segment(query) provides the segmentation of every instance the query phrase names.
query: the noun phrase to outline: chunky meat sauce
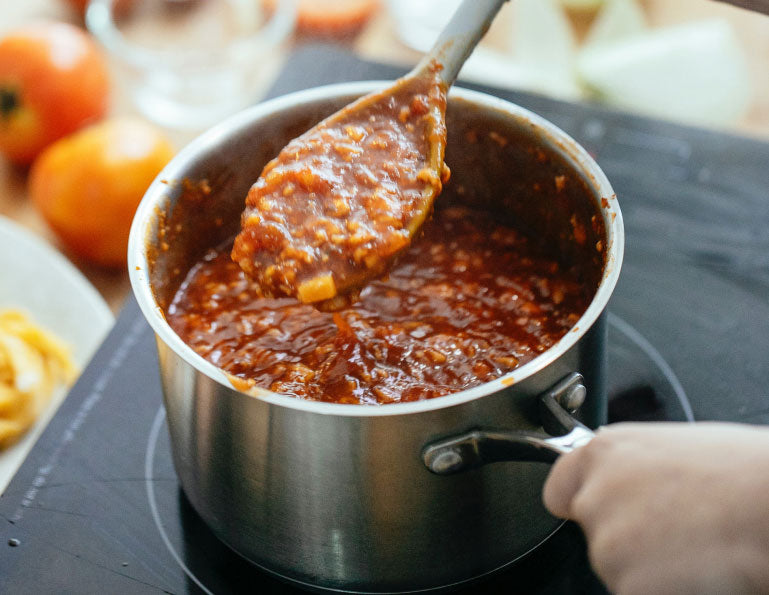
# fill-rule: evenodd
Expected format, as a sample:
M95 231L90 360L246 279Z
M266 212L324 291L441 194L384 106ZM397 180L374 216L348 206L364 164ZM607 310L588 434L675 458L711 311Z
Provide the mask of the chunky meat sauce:
M388 403L432 398L463 390L504 375L549 348L573 326L589 304L595 286L580 283L575 272L563 269L524 235L500 222L493 212L441 204L424 228L424 236L412 244L385 279L368 284L357 303L331 314L289 298L261 298L257 287L229 257L229 245L211 251L190 272L167 310L167 321L186 343L215 365L236 376L273 391L300 398L343 403Z
M391 95L387 91L352 104L289 143L266 167L247 195L241 232L235 240L232 257L268 296L296 296L301 303L324 302L329 310L348 301L337 294L357 292L367 279L383 274L395 256L406 249L428 211L425 200L439 192L449 172L442 164L446 138L445 120L446 90L437 77L437 66L433 78L402 79Z

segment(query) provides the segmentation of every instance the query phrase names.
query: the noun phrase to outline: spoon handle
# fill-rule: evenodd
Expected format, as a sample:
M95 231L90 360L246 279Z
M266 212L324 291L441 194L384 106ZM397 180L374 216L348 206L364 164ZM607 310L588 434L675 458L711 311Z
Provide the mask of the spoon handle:
M769 14L769 0L719 0L736 6L766 14Z
M433 59L444 66L440 73L440 77L447 87L451 86L456 78L462 66L477 44L487 31L492 21L501 7L508 0L463 0L431 49L414 68L413 74L417 75L429 67Z

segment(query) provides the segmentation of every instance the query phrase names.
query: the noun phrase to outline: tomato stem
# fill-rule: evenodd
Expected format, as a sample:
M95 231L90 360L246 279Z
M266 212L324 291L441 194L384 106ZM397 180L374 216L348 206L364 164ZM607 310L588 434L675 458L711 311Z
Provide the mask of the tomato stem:
M18 94L14 91L0 88L0 117L7 118L20 104Z

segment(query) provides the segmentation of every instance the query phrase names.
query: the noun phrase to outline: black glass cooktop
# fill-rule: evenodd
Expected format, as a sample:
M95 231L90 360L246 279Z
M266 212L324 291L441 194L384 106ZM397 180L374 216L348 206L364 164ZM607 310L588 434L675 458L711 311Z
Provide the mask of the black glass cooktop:
M482 89L519 103L555 122L588 148L613 182L625 217L627 240L622 276L610 305L609 330L610 421L715 419L769 424L769 145L757 141L625 115L593 106L564 103L528 94ZM158 376L154 338L132 298L126 305L114 329L0 499L3 531L0 543L0 593L291 593L294 589L238 557L214 537L185 500L173 469ZM578 527L568 523L535 551L482 582L461 588L459 592L606 593L587 563L584 542ZM359 61L348 54L326 47L307 47L292 55L271 95L340 80L390 79L401 73L397 69Z

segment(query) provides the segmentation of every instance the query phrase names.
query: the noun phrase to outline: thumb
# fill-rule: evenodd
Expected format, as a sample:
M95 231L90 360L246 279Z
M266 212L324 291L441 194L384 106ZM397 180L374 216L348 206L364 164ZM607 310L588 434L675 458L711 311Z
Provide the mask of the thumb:
M547 478L543 488L543 503L550 513L560 518L573 519L572 510L572 501L582 485L584 476L587 466L587 457L585 453L589 446L588 445L560 457L553 466Z

